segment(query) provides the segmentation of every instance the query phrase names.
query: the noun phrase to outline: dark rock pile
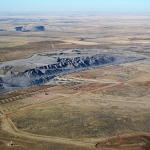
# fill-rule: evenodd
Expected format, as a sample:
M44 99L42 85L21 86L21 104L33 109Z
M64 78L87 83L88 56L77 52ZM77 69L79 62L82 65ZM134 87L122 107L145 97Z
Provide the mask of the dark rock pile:
M56 63L50 63L46 65L43 65L36 67L28 69L20 69L19 67L13 66L9 66L7 65L0 68L0 73L3 77L0 78L0 84L1 82L0 88L2 89L6 88L2 85L10 85L10 86L23 88L24 87L31 87L31 86L43 84L48 82L56 76L78 71L85 69L90 68L94 66L99 66L105 64L113 63L115 60L115 58L113 57L98 54L96 55L91 56L87 56L68 58L59 58L58 56Z

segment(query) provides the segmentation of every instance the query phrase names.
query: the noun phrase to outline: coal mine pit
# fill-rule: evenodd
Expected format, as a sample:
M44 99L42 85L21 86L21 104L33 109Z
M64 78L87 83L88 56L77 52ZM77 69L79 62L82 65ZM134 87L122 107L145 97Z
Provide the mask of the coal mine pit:
M48 52L35 54L31 57L27 59L23 59L11 61L3 62L0 63L0 94L15 91L13 90L21 89L38 85L47 84L57 76L63 75L84 70L102 66L119 64L121 63L125 63L143 60L147 59L146 56L140 55L135 53L131 53L119 50L113 50L91 49L67 49L65 50L60 50L56 52Z

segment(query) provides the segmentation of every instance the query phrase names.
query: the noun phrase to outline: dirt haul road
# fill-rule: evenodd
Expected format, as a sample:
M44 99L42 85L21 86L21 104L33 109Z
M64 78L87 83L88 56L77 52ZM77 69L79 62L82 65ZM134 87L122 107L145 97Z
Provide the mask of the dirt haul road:
M96 142L97 143L110 140L111 139L115 139L116 137L116 136L109 138L100 138L102 139L98 138L100 139L94 138L96 139L92 138L82 139L71 139L55 137L50 136L38 135L25 132L18 130L10 119L10 118L3 116L1 116L2 120L2 130L6 131L7 132L16 136L23 137L34 140L50 142L53 142L65 144L69 144L85 147L90 147L94 149L96 149L96 144L97 146ZM150 133L140 132L142 133L132 133L120 135L120 138L125 138L138 136L142 135L143 136L150 136ZM98 148L102 150L105 148L103 147L102 148Z
M7 132L16 136L28 138L29 139L38 140L50 142L54 142L66 144L71 144L79 146L84 146L93 147L95 146L94 143L90 142L90 139L87 139L87 141L85 141L82 139L75 140L71 139L63 138L56 137L46 136L33 134L21 131L17 129L10 119L11 118L7 118L3 116L2 119L2 130L6 131Z

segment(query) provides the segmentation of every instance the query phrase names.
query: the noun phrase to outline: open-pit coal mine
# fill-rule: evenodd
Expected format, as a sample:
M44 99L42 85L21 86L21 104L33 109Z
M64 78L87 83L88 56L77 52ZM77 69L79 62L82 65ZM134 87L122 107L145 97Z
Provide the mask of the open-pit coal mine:
M11 61L3 62L0 63L0 93L5 93L14 91L20 89L34 86L44 84L50 84L50 81L54 79L54 77L67 74L69 73L76 72L100 66L116 64L131 62L147 59L145 58L147 57L139 54L117 50L106 50L94 49L90 50L80 49L81 50L77 49L71 50L73 49L68 49L66 50L61 50L54 52L49 53L49 52L34 54L31 58Z

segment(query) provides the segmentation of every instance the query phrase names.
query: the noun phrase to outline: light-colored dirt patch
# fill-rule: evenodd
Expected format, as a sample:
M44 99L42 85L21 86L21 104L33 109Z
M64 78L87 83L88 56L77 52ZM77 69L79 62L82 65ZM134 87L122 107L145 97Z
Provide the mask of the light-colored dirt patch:
M132 82L130 83L135 82L149 82L150 80L150 74L144 74L146 75L142 75L137 77L133 79L128 81L128 82Z
M57 95L56 94L48 93L48 95L47 95L44 93L40 94L38 94L33 96L33 97L28 98L24 100L22 100L22 102L29 103L37 103L46 101L52 98L57 97Z
M93 42L89 42L81 41L69 40L65 40L63 41L69 43L67 44L72 44L72 43L80 45L98 45L100 43Z

